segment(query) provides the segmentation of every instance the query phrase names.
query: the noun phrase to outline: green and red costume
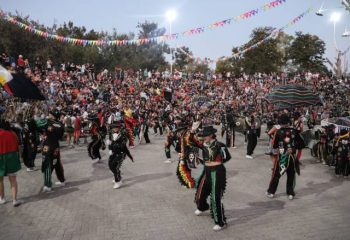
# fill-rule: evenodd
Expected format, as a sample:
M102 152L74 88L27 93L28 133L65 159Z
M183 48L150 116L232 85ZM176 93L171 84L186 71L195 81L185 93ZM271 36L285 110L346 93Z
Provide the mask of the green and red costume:
M0 129L0 176L8 176L6 175L15 173L21 169L21 165L19 156L18 139L16 135L13 131L11 131Z

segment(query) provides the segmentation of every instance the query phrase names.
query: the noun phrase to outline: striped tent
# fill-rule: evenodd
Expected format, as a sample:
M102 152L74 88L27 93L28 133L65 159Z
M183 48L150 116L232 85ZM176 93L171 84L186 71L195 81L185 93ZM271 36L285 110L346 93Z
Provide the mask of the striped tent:
M294 84L279 86L275 88L266 96L266 100L271 104L279 108L290 108L295 107L310 106L321 105L323 104L322 100L319 95L320 94L315 93L310 89L306 87L300 85Z

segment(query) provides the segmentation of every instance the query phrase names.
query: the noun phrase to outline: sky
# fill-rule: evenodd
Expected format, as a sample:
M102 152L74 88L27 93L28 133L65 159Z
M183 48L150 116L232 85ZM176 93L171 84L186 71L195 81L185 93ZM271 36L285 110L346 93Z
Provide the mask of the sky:
M84 26L88 29L102 30L111 32L115 28L118 33L136 32L136 26L138 22L150 21L158 23L160 27L164 27L169 30L169 24L165 18L165 12L171 9L177 10L177 16L172 25L172 33L182 32L197 27L206 26L215 22L236 16L248 11L262 6L273 0L167 0L62 0L58 1L36 0L0 0L0 9L9 12L17 11L24 16L28 15L33 19L50 26L54 23L59 25L72 20L76 26ZM228 25L224 27L210 30L198 35L180 38L169 42L172 47L181 46L188 46L195 57L216 59L222 56L230 56L232 47L242 45L248 41L251 32L255 27L268 26L280 28L312 6L316 10L322 7L329 10L324 12L324 16L320 17L313 13L308 15L295 25L285 31L289 34L293 34L298 31L317 35L326 42L326 55L333 63L336 54L333 36L333 24L330 20L331 13L336 11L342 14L341 19L336 25L336 42L339 49L344 50L350 45L350 37L346 38L341 36L347 26L350 31L350 13L341 8L341 0L288 0L280 6L265 12L261 12L252 18ZM350 59L350 52L347 57Z

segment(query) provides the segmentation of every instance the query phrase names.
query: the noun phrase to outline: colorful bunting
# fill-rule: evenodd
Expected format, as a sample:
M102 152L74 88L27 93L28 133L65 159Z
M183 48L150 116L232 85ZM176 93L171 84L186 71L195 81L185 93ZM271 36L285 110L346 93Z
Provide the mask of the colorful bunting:
M290 27L298 22L304 17L311 12L314 9L310 8L292 20L280 29L275 29L270 35L258 42L238 52L234 54L233 53L233 57L241 57L244 53L249 51L265 43L269 40L272 39L276 39L281 32Z
M88 45L95 46L114 45L118 46L136 44L136 45L147 44L151 42L163 42L167 40L174 40L180 37L190 36L203 33L207 30L209 30L225 26L231 24L232 21L236 22L250 18L254 16L263 11L266 11L279 6L286 2L288 0L275 0L262 6L258 8L228 19L216 22L207 26L194 28L180 33L176 33L169 35L165 35L152 38L141 39L127 40L96 40L78 39L51 34L40 30L34 29L33 27L20 22L0 10L0 18L21 28L27 31L44 38L72 44L85 46Z

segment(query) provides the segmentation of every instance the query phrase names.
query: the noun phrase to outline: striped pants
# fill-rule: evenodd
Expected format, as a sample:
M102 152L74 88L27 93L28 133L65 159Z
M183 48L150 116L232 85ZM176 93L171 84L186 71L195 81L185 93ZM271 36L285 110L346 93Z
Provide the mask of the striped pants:
M63 166L61 161L59 151L55 157L48 155L43 155L42 170L42 171L44 175L44 186L49 187L51 188L52 186L52 178L51 180L52 171L55 170L57 178L60 182L65 182L64 171Z
M203 211L209 210L209 204L207 203L207 199L210 194L210 202L210 206L212 217L216 225L224 226L226 223L226 218L224 212L224 207L222 201L223 196L226 186L226 170L223 164L222 165L211 167L205 166L203 171L196 184L197 189L195 197L195 201L198 210Z

